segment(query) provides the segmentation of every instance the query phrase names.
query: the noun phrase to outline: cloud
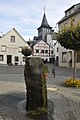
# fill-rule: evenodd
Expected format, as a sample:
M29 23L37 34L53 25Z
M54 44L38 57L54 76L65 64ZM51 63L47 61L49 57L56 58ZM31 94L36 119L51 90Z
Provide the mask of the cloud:
M46 8L46 14L49 25L54 28L55 27L57 22L64 16L64 11L73 5L77 3L79 3L80 0L71 0L73 1L67 0L12 0L14 1L8 0L0 0L0 31L7 31L7 30L12 28L14 25L23 37L27 38L28 37L29 39L31 34L31 37L37 35L37 29L41 24L42 19L44 11L44 4Z

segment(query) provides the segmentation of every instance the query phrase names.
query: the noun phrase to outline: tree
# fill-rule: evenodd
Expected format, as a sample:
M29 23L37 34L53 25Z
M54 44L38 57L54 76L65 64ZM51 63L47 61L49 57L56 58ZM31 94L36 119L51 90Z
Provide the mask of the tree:
M26 56L30 56L32 51L32 50L26 46L24 47L23 47L21 52L26 58Z
M76 68L76 54L80 49L80 25L78 25L76 26L67 28L67 29L59 33L57 37L57 40L61 45L62 46L67 49L70 49L74 51L74 61L73 74L73 80L75 80Z

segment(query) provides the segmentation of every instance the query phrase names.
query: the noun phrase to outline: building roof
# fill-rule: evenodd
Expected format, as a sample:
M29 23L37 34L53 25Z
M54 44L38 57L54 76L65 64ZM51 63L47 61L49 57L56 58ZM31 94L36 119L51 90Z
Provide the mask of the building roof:
M49 47L50 45L48 43L41 39L42 40L38 40L34 42L33 41L33 45L32 48L34 46L41 41L45 42Z
M30 41L26 41L31 48L36 42L37 41L32 41L34 40Z
M76 4L71 7L65 11L65 16L57 23L59 24L67 19L80 12L80 3ZM66 15L67 12L76 6L78 5L79 7L78 8L74 10L74 12L68 15Z
M26 42L24 39L14 27L13 28L1 37L0 39L4 39L2 38L4 37L8 34L13 31L15 31L20 38L29 46L27 47L30 47Z
M8 33L12 31L12 30L16 32L21 38L22 39L25 41L24 39L14 27L7 32L7 33L2 36L3 37L5 37Z
M73 5L64 12L66 12L75 7L75 6L79 6L80 8L80 3Z
M51 25L49 25L46 17L46 14L44 13L41 25L38 29L42 27L51 28L49 29L53 28L49 26Z

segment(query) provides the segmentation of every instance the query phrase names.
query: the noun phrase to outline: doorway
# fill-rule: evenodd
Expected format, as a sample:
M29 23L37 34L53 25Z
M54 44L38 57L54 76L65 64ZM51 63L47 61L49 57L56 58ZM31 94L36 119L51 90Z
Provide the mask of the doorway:
M12 55L7 55L7 64L10 64L8 65L12 64Z

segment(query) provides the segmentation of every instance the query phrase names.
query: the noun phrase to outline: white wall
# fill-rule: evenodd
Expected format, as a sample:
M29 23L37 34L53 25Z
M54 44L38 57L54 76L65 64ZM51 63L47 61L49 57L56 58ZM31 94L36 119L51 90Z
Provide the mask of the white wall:
M30 47L19 34L14 28L12 29L6 34L1 38L0 39L0 55L3 55L4 56L4 60L2 61L0 61L0 64L7 64L7 55L11 55L12 57L12 63L15 64L15 56L18 56L19 57L19 61L18 62L17 61L18 65L24 64L23 60L23 56L21 52L18 51L20 51L20 47L27 46L30 48ZM15 42L14 43L10 42L10 40L11 36L15 36ZM6 51L1 51L1 47L2 45L6 46Z

